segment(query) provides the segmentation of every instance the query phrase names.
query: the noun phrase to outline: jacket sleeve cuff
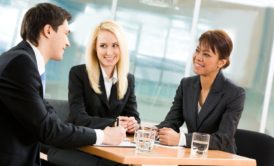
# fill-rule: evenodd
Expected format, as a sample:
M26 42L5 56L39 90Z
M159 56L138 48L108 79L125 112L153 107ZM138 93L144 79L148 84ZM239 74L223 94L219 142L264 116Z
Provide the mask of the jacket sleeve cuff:
M96 143L94 144L101 145L103 142L104 138L104 134L103 130L97 129L95 129L96 136L97 140L96 138Z

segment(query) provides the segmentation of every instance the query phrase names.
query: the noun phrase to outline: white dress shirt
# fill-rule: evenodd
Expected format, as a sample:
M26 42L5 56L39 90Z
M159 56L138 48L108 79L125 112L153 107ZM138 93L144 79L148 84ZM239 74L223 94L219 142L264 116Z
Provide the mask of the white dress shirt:
M37 65L40 76L45 72L45 62L43 57L41 53L38 48L31 43L32 42L27 41L31 46L35 54L36 59L37 63Z
M107 99L108 101L109 99L109 98L111 91L112 85L114 85L118 80L117 71L116 67L115 67L113 75L111 78L108 78L108 77L103 67L100 65L104 81L105 88Z
M184 133L185 132L180 132L180 135L179 144L177 145L181 146L185 146L186 144L186 137Z

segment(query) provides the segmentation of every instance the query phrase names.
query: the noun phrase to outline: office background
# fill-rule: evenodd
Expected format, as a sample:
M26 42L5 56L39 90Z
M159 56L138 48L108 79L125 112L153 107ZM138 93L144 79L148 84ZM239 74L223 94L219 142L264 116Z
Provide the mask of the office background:
M274 85L273 81L274 65L273 41L274 25L274 0L146 0L50 0L46 1L38 0L0 0L0 53L17 44L21 39L19 34L21 21L26 10L40 2L50 2L61 6L71 12L73 16L70 26L72 32L70 36L71 47L66 50L63 61L59 62L50 61L47 65L47 81L46 98L67 99L68 89L68 73L71 67L85 62L85 48L93 27L103 20L108 19L114 19L122 25L126 33L130 51L130 72L134 74L136 79L136 92L138 107L142 121L157 123L163 120L171 105L177 87L182 77L193 75L191 64L192 54L196 46L197 40L200 34L209 29L225 29L233 39L234 47L231 58L231 65L223 71L225 75L239 85L245 88L247 96L244 111L238 128L264 132L274 136L274 111Z

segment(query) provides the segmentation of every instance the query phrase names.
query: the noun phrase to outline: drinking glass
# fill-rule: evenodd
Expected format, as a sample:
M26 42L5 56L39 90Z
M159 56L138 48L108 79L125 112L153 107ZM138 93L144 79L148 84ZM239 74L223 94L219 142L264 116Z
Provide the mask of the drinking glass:
M153 147L154 147L155 137L155 132L153 130L149 130L139 129L138 131L137 129L135 136L136 134L135 140L136 138L136 148L137 152L148 152L152 151Z
M209 146L210 136L209 134L204 133L194 132L192 135L191 152L191 156L196 157L203 157L207 156Z

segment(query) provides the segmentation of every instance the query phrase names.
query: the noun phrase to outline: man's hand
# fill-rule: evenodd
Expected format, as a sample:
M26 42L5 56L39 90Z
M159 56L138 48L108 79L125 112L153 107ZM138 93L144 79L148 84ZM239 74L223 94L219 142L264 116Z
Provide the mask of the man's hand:
M128 119L127 128L127 132L130 133L134 133L139 127L139 125L136 119L134 118L136 117L129 117Z
M179 143L180 138L180 134L173 130L174 129L164 127L164 128L159 129L158 135L160 143L166 145L178 145Z
M126 131L123 127L119 126L117 127L107 127L103 130L104 134L104 137L103 144L113 145L117 145L121 143L124 139L126 136Z

